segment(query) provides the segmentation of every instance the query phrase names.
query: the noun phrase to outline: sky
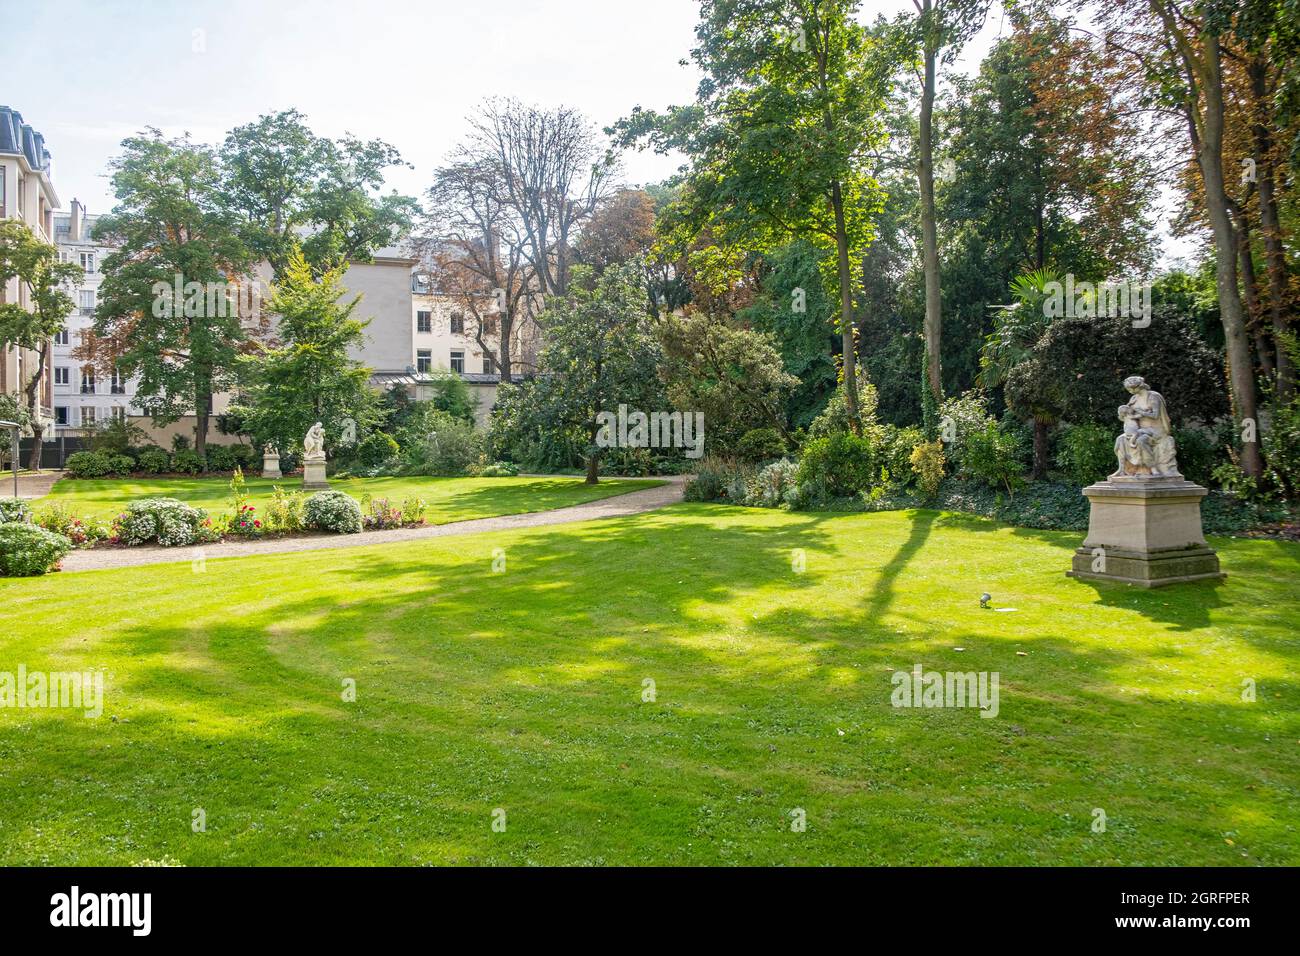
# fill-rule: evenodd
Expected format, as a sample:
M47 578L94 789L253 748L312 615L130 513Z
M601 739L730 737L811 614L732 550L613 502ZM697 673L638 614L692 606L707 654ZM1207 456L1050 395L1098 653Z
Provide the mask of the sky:
M635 107L660 108L693 100L698 74L678 62L689 55L698 8L695 0L278 0L61 0L57 2L0 1L1 104L13 107L44 136L53 158L55 186L64 208L76 197L94 214L112 206L106 166L124 138L148 126L215 144L232 128L269 112L296 107L318 135L381 138L396 146L411 167L391 170L387 186L419 198L434 170L467 129L465 119L485 96L515 96L531 104L576 106L603 128ZM623 154L625 180L635 184L659 181L674 173L680 159L645 152ZM965 49L955 68L973 71L998 35L1010 29L997 4L985 28ZM912 0L864 0L862 18L913 11Z

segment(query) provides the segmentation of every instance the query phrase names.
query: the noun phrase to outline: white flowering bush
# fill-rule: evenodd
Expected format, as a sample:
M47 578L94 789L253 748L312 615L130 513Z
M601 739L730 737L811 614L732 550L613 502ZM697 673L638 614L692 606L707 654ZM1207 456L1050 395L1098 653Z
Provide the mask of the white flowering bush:
M780 507L786 500L786 495L795 485L797 466L787 459L782 459L766 466L757 475L748 482L744 504L759 507Z
M0 522L12 522L19 523L28 521L30 517L30 511L25 501L21 499L9 498L2 498L0 502Z
M358 533L362 530L362 512L359 503L347 494L336 491L324 491L313 495L307 499L305 510L305 519L307 527L316 530L347 534Z
M47 531L32 524L21 522L0 522L0 576L33 576L43 574L55 566L72 548L72 542L65 536Z
M126 511L118 515L114 523L114 537L120 543L127 545L140 545L155 541L160 545L170 547L190 545L208 538L209 521L205 512L172 498L150 498L129 503Z

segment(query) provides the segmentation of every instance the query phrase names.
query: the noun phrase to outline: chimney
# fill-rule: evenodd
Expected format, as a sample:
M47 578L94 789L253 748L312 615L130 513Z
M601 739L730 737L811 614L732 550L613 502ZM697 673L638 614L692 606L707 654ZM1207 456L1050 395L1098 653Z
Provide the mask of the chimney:
M84 222L84 206L75 198L71 201L69 225L69 239L73 242L78 242L82 241L82 233Z

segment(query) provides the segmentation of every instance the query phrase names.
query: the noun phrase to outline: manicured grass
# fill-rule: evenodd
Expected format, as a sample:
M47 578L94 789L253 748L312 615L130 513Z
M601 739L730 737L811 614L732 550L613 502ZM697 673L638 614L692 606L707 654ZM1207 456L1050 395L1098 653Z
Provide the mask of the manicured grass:
M1271 541L1217 539L1229 581L1152 591L1080 583L1063 577L1079 535L1009 529L975 518L926 512L825 516L688 504L631 518L394 545L208 562L200 574L188 563L0 582L0 670L107 669L105 716L97 721L67 710L0 710L0 863L15 864L507 863L512 864L1300 864L1300 545ZM998 671L1001 712L986 720L974 709L893 709L890 674L919 664L940 671ZM791 832L793 809L806 811L807 832ZM194 809L206 811L206 833L191 832ZM343 680L356 680L356 702L340 699ZM506 832L492 832L495 809L506 811ZM491 572L495 548L505 549L505 571ZM1094 809L1105 810L1106 832L1093 832ZM795 548L807 554L803 574L791 569ZM1256 700L1241 699L1244 680L1255 681Z
M405 477L401 478L359 478L331 481L331 487L361 499L366 493L375 498L387 497L395 507L407 496L423 498L428 504L426 523L439 524L492 516L549 510L591 501L663 484L657 480L603 479L593 487L578 479L564 477L470 478ZM228 510L230 497L229 478L163 478L147 479L59 480L48 495L35 503L37 509L47 503L58 502L82 516L110 519L121 511L133 499L161 496L174 497L215 514ZM263 507L276 484L289 491L301 490L300 477L276 481L252 477L244 479L246 490L256 507Z

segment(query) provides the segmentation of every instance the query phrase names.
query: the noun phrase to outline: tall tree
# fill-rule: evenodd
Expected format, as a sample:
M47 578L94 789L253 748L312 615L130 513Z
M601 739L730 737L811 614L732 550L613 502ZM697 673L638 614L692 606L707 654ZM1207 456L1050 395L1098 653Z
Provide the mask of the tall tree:
M295 448L311 425L319 420L325 426L328 448L346 440L346 423L351 420L353 436L364 431L378 419L377 402L368 385L371 370L349 356L363 344L367 321L352 318L361 297L346 303L339 302L346 291L342 283L343 267L332 269L317 278L301 252L291 252L281 280L274 286L266 307L278 319L275 344L258 346L258 350L244 359L246 389L234 411L242 417L243 427L260 444L273 443L285 451Z
M195 449L205 455L213 395L234 385L238 355L248 337L248 325L259 318L244 312L239 286L248 282L252 256L238 234L238 223L221 201L219 165L213 150L193 143L188 136L168 140L156 128L122 142L123 152L110 163L116 203L111 213L98 222L95 235L117 248L103 262L104 275L92 334L76 354L103 367L114 365L125 375L140 375L135 402L159 424L170 424L191 411L195 414Z
M860 431L857 401L852 268L861 259L873 236L871 215L881 202L879 187L866 169L867 155L883 136L882 114L894 69L904 53L897 32L882 25L871 30L857 22L857 0L703 0L692 58L704 75L694 104L658 113L637 109L613 128L625 146L650 144L660 151L681 150L692 159L682 200L697 231L710 230L718 242L762 252L800 237L832 253L828 258L829 285L836 293L842 352L842 378L852 426Z
M76 263L60 263L56 247L39 239L25 223L16 219L2 219L0 223L0 290L16 278L22 291L19 302L0 302L0 344L37 353L36 369L21 383L27 411L26 423L35 437L27 466L34 471L40 469L43 437L46 424L41 407L41 388L48 363L52 337L62 329L75 304L69 291L79 281L82 271Z
M939 63L950 64L964 44L983 26L991 0L913 0L918 14L917 25L921 50L921 93L918 138L917 170L919 187L925 298L924 336L926 348L928 385L936 403L943 401L941 362L942 324L938 244L934 192L934 106L937 89Z
M413 199L396 193L381 194L385 170L404 164L397 149L382 140L363 141L349 135L336 140L316 136L296 109L261 116L253 122L233 129L227 136L220 155L222 173L221 196L225 205L242 222L241 233L252 251L269 262L278 278L298 248L319 274L351 260L368 260L376 249L395 244L410 229L418 207Z

